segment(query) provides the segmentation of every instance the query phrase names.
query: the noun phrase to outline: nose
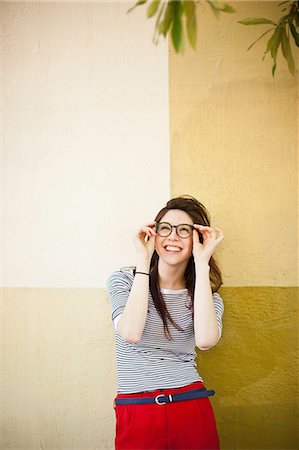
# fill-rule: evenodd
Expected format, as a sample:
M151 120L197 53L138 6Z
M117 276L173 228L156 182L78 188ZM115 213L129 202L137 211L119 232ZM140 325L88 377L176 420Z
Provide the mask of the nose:
M172 230L169 236L167 237L170 238L172 240L177 240L178 238L177 231L176 233L176 228L172 228Z

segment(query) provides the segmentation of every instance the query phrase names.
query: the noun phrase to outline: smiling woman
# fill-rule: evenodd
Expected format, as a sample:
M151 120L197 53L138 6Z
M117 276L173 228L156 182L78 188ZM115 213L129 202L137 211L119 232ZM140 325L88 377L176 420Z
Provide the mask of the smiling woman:
M158 213L154 221L141 227L134 238L137 255L135 270L123 269L112 274L108 281L108 286L115 331L118 378L118 393L115 400L116 426L115 446L117 450L128 449L219 449L219 441L213 411L208 397L215 393L211 389L207 391L197 370L195 359L196 355L195 348L207 349L215 345L221 337L222 328L223 302L217 291L222 282L221 274L213 257L213 252L223 239L222 229L211 227L208 213L202 204L192 197L183 196L173 199Z
M186 212L176 209L172 209L166 213L160 223L156 223L155 227L157 233L155 243L155 249L160 261L160 267L162 268L164 264L176 265L176 274L180 274L181 280L175 280L176 276L167 282L172 284L174 289L176 284L185 285L184 275L189 259L192 254L192 243L193 223L191 218ZM171 254L175 258L168 258ZM183 270L177 270L180 266ZM178 225L170 225L175 223Z

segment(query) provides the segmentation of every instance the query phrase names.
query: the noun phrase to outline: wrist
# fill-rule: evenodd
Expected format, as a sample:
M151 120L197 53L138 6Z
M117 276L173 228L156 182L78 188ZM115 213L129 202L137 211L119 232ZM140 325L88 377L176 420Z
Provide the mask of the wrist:
M136 270L137 271L149 273L150 267L150 260L146 259L139 259L138 261L137 259Z
M203 273L208 272L210 271L210 267L208 261L195 260L195 265L196 273L201 272Z

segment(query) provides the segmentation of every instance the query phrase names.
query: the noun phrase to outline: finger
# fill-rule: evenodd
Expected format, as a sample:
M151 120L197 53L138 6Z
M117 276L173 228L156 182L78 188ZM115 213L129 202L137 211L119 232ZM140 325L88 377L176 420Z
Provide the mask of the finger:
M222 230L219 228L215 227L215 229L217 232L217 239L221 240L224 239L224 235Z
M146 226L144 226L139 229L139 234L146 233L148 235L152 235L150 234L154 235L156 234L155 230L153 228Z
M198 230L193 230L193 244L199 244L200 242L199 235L197 231Z
M216 239L218 239L218 236L221 231L222 234L222 230L216 227L212 228L214 227L198 225L200 232L204 233L205 232L206 232L206 236L210 235L212 237Z
M213 228L209 226L200 225L198 224L194 224L194 228L195 227L199 229L206 230L210 231L214 229Z
M147 227L147 229L151 234L151 235L155 236L156 234L156 229L155 228Z
M208 236L210 231L211 229L212 231L211 227L208 227L197 224L194 224L194 227L203 235Z
M204 231L204 227L198 224L193 224L194 228L199 232L200 232L202 235Z
M156 222L151 222L144 224L144 226L153 228L155 226Z
M156 230L155 226L156 222L151 222L145 225L145 227L146 227L155 234L156 234Z
M217 239L217 232L213 227L210 232L211 237L215 239Z

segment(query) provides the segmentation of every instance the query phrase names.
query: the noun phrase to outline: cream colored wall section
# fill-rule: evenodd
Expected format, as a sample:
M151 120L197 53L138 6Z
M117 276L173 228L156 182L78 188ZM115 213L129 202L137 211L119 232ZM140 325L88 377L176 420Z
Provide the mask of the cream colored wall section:
M88 3L8 3L1 3L2 48L1 119L4 131L2 139L2 166L3 258L1 302L1 400L0 449L112 450L115 424L112 402L116 392L115 351L110 307L104 287L105 279L112 270L122 265L134 264L136 255L130 237L138 225L150 220L169 196L168 95L167 44L156 47L152 45L153 26L145 20L144 11L126 12L133 3L114 2ZM158 161L158 170L151 169Z
M2 49L3 75L2 91L3 119L3 211L4 261L3 282L5 286L87 287L104 285L107 276L111 270L120 266L134 263L134 250L130 237L136 226L152 219L155 212L169 196L168 101L167 45L162 43L157 47L152 44L153 26L144 19L144 10L126 14L133 2L67 3L36 3L2 3L3 44ZM149 170L158 160L159 170Z
M246 48L269 26L246 26L236 23L244 17L263 17L275 19L280 17L276 2L232 2L237 10L237 14L222 14L217 21L207 4L202 3L198 11L198 41L197 52L188 49L183 57L177 56L171 48L170 57L170 119L171 141L171 195L190 193L198 197L212 213L213 224L224 229L225 239L217 251L224 275L224 281L226 286L290 286L298 284L298 71L295 78L289 73L284 59L279 55L276 75L273 80L271 73L272 62L268 55L265 62L261 61L267 41L262 39L247 53ZM299 68L298 49L293 50Z

